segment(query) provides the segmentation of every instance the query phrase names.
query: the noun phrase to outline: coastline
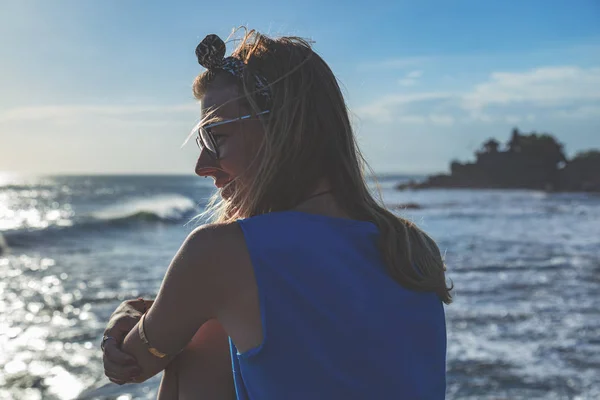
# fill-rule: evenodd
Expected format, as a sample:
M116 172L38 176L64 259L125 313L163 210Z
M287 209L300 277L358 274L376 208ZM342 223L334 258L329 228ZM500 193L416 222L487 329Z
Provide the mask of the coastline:
M475 162L462 163L455 161L450 162L450 174L437 174L428 176L422 181L413 180L396 185L396 190L417 189L499 189L506 190L515 189L538 190L549 192L591 192L600 193L600 150L592 149L578 153L570 160L564 154L563 145L551 135L534 133L523 134L515 127L509 140L501 150L501 143L492 138L485 142L475 154Z

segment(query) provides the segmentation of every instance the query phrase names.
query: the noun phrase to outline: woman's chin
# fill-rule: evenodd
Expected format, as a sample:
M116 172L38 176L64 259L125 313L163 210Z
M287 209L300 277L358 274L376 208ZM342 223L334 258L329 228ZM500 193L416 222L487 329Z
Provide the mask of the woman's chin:
M231 198L232 197L234 193L234 189L232 184L229 184L224 187L220 189L220 195L223 199L227 200Z

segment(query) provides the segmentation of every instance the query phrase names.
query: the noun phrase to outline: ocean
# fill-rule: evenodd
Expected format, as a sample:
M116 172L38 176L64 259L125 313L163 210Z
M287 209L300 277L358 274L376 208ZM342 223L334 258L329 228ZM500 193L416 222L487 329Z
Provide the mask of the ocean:
M47 176L0 180L0 399L140 399L155 398L159 376L141 385L114 386L104 377L99 344L107 320L120 301L141 296L152 298L158 289L167 266L188 233L198 224L189 221L202 211L213 190L211 181L192 176ZM454 303L446 308L448 332L447 399L600 399L600 196L592 194L553 194L534 191L482 190L448 190L396 191L393 186L412 177L388 175L380 179L382 196L389 208L412 202L419 206L395 211L420 225L438 242L448 266L448 278L454 282Z

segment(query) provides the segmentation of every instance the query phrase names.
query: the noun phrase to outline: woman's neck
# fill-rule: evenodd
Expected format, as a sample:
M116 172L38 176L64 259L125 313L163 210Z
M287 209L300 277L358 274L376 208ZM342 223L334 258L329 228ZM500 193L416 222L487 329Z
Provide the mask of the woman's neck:
M313 214L317 214L340 218L350 218L338 205L332 192L331 185L325 180L321 180L307 198L295 207L293 210Z

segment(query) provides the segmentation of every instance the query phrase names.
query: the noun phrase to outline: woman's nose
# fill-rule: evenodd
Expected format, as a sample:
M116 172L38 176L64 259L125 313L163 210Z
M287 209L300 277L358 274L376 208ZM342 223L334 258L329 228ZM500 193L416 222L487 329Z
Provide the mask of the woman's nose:
M199 176L212 176L218 167L218 162L211 156L206 148L202 148L198 159L196 165L195 169L195 173Z

